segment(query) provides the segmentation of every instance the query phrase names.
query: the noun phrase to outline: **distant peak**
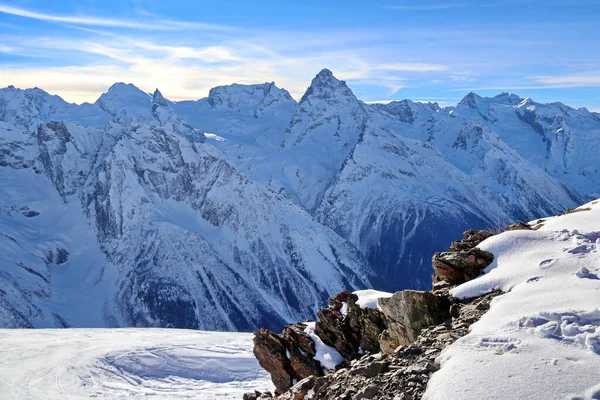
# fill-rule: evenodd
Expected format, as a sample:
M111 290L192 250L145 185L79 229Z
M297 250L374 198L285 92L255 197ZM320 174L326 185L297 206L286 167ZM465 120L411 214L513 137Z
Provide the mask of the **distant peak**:
M338 80L329 69L322 69L313 79L310 86L302 97L300 103L312 96L324 98L328 98L333 97L334 92L341 91L342 94L354 96L344 81Z
M520 103L523 99L521 98L517 95L513 93L505 92L503 92L493 97L493 101L500 102L506 104L516 105Z
M153 103L163 106L167 106L168 105L167 101L159 90L160 89L156 89L154 92L153 97L152 99Z
M333 78L334 77L332 71L326 68L324 68L318 73L316 77L331 78Z
M477 108L479 100L482 100L481 96L480 96L473 92L469 92L458 104L458 106L465 106L471 108Z

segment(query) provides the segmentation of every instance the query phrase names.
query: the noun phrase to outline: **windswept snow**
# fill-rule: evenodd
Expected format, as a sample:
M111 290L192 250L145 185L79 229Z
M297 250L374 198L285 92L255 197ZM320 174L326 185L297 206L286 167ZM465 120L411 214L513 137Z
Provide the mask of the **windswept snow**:
M165 329L46 329L40 330L0 330L0 396L3 400L20 399L72 399L95 398L104 399L129 398L178 399L182 398L205 399L240 399L243 393L255 390L272 390L272 384L267 373L260 368L252 353L252 334Z
M375 308L381 310L378 301L379 298L387 298L392 297L393 293L386 292L369 289L365 290L358 290L353 293L358 296L358 301L355 303L362 308Z
M430 399L596 399L600 398L600 264L600 202L593 202L581 207L582 211L549 219L539 231L510 231L490 238L477 246L494 254L496 259L488 268L487 274L453 289L452 294L459 298L473 297L498 289L509 292L494 299L490 311L471 327L471 332L446 350L439 358L443 368L431 378L425 398Z

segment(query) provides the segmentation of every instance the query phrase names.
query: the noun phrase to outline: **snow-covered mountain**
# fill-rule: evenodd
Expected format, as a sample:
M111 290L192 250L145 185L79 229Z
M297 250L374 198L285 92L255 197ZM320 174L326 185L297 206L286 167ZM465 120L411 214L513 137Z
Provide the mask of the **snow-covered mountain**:
M423 288L430 286L430 256L468 228L491 226L553 214L599 195L597 152L600 147L600 114L557 104L544 105L506 93L488 99L470 93L454 108L408 101L367 105L357 99L346 84L325 69L316 76L299 103L273 83L223 86L212 89L207 98L194 101L171 102L158 91L147 93L130 84L116 83L93 104L73 105L38 89L0 88L0 203L3 249L0 294L0 326L167 326L210 329L252 329L259 326L274 327L311 315L327 297L342 290L373 286L380 289Z
M28 121L3 129L1 177L4 189L2 216L4 255L0 309L2 326L155 326L205 329L250 330L258 326L279 326L294 318L313 313L332 292L377 281L359 250L318 222L305 211L278 194L244 176L194 128L169 108L169 104L157 90L148 103L147 123L127 109L115 116L102 131L67 122L45 121L54 117L52 111L32 115ZM132 116L130 125L120 124L124 115ZM8 106L3 115L16 114ZM105 103L103 108L115 110Z
M515 145L525 135L533 142L541 135L520 116L524 100L515 95L503 94L487 100L470 93L457 107L442 109L435 103L426 104L409 101L367 105L358 100L344 82L339 80L328 70L323 70L315 77L293 113L287 112L291 104L280 101L281 113L260 123L269 130L276 126L277 133L266 135L259 129L244 130L244 126L255 126L257 120L228 100L229 125L239 128L218 132L219 140L214 144L254 180L264 183L294 201L359 248L368 259L376 272L398 287L426 288L429 284L429 256L470 226L490 227L516 220L556 213L594 196L600 183L592 172L597 166L588 148L598 148L598 114L563 107L554 109L557 119L566 118L573 123L571 144L581 156L562 162L563 168L551 173L544 162L549 157L557 157L557 152L550 154L542 140L526 148ZM197 127L219 125L210 113L204 113ZM239 91L239 85L219 89L219 93L229 92L228 99ZM544 140L550 141L556 136L549 125ZM179 110L187 118L193 118L184 110ZM538 110L551 106L539 105Z

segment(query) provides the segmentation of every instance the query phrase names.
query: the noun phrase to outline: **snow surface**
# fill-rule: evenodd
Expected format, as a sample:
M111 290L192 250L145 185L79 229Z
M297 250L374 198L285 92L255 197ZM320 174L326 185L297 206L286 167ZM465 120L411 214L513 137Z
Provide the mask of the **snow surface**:
M315 332L316 322L306 322L307 327L305 329L305 333L308 334L315 344L316 355L315 355L314 359L320 362L326 374L328 370L334 370L336 366L345 361L342 355L334 348L325 344Z
M458 298L470 298L498 289L508 292L494 299L490 310L471 328L471 332L444 351L439 358L442 367L430 380L424 399L596 399L600 397L600 203L596 201L581 207L591 209L549 219L543 227L536 231L510 231L491 237L477 246L494 254L496 259L488 268L485 275L457 287L451 293Z
M358 297L356 304L362 308L375 308L381 311L378 301L379 298L387 298L392 297L393 293L386 292L369 289L365 290L359 290L354 292Z
M102 399L131 398L178 399L182 398L205 399L240 399L243 393L255 390L274 390L268 374L260 368L252 353L252 334L147 328L149 329L74 329L0 330L0 396L3 400L20 399L80 399L92 397Z

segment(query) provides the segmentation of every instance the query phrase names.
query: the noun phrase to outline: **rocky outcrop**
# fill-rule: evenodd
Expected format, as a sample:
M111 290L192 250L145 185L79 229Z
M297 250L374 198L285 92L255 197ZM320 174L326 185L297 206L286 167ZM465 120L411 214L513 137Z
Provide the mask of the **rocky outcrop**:
M431 262L435 272L432 291L403 290L385 298L379 298L377 308L364 307L355 293L343 292L330 299L330 305L318 311L314 332L318 337L308 333L306 324L289 324L280 335L264 329L255 332L254 352L260 364L270 373L276 388L274 399L282 400L325 399L394 399L414 400L422 397L431 373L440 369L435 360L444 348L469 332L470 325L477 321L488 309L491 301L499 292L491 293L475 299L459 300L450 295L450 288L479 275L495 259L492 254L476 247L493 233L480 230L465 231L462 240L453 242L448 251L435 254ZM329 346L341 355L341 361L334 370L326 371L320 363L313 339L322 342L318 346ZM270 393L247 393L245 399L270 398Z
M284 393L275 398L279 400L318 399L328 400L347 399L412 400L421 399L431 374L439 369L436 359L447 346L468 333L470 325L479 319L489 308L491 300L501 292L493 292L482 297L463 301L455 300L456 316L447 319L443 322L423 329L410 345L397 347L392 353L365 353L362 357L352 360L344 367L323 377L309 377L300 381ZM269 398L258 393L255 397L247 397L250 399Z
M484 269L493 262L494 256L490 253L475 247L484 240L493 235L491 232L480 230L469 230L463 233L464 239L453 242L448 252L436 252L432 259L432 264L434 271L433 279L434 287L437 282L443 281L453 284L460 284L472 279L482 274Z
M362 308L356 304L358 296L349 292L343 292L330 299L330 306L318 311L315 333L328 345L335 348L345 359L351 359L357 356L361 350L376 353L379 349L378 337L387 327L386 320L380 311L376 309ZM348 307L341 313L343 307Z
M391 297L379 299L379 304L383 313L388 319L388 329L380 336L379 341L381 350L385 353L391 353L399 346L407 346L417 338L423 328L442 323L444 321L449 318L450 302L447 297L436 295L430 292L408 290L397 292Z
M532 228L528 223L524 222L518 222L518 223L507 225L504 230L506 231L521 230L532 230Z

